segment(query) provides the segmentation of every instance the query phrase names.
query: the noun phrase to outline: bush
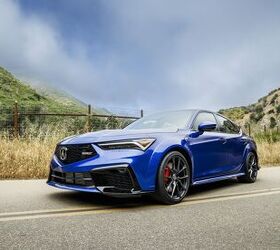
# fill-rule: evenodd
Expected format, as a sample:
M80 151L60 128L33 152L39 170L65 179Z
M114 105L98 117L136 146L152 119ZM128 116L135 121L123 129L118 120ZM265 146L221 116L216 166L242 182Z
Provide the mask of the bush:
M270 128L274 128L277 124L276 119L274 117L270 117Z
M272 109L268 111L268 115L269 114L275 113L274 109Z
M264 112L263 111L263 107L261 105L257 105L255 108L255 112L260 113Z
M276 108L277 115L278 114L280 114L280 106L279 104Z
M276 101L277 97L278 99L278 94L275 94L272 98L270 102L270 104L275 105Z
M260 113L251 113L249 118L250 118L251 121L256 123L262 119L265 114L262 112Z

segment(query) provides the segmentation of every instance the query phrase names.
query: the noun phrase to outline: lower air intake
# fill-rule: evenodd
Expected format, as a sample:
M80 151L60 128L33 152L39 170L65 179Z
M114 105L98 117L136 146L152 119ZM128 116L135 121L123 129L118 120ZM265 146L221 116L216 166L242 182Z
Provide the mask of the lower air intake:
M140 190L140 187L133 172L130 168L116 168L112 169L96 171L92 172L92 177L94 182L97 187L105 187L104 192L111 192L128 193Z

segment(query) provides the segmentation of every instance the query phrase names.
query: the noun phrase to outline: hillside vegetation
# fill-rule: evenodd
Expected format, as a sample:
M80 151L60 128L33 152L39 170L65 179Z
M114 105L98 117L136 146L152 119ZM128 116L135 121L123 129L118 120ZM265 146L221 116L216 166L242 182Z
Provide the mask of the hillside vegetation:
M58 92L54 92L50 93L47 91L40 93L33 88L18 79L4 68L0 67L0 108L2 109L14 107L13 106L16 100L20 107L29 107L36 108L40 107L41 110L45 111L58 113L59 112L86 112L86 105L66 95L63 96L63 98L59 98Z
M248 123L256 128L264 128L264 125L268 129L274 129L278 126L280 126L280 88L279 88L272 91L267 95L261 98L255 103L248 106L244 106L231 108L227 109L223 109L219 111L222 115L223 114L228 117L242 126L246 126Z

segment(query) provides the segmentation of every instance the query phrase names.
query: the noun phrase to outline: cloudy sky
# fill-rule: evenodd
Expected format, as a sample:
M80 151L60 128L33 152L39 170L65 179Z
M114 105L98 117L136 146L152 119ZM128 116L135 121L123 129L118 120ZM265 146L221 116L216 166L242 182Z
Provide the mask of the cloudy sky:
M280 85L280 0L272 0L203 0L183 1L145 0L94 0L58 0L54 1L20 0L0 0L0 64L21 78L41 84L47 84L64 90L87 103L103 107L140 108L152 111L161 109L194 108L206 108L215 110L226 107L250 104Z

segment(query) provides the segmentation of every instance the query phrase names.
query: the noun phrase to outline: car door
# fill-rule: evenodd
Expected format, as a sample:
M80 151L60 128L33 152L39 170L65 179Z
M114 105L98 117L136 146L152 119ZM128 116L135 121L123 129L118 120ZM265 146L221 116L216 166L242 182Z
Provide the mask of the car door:
M226 150L226 157L227 161L224 167L222 174L228 174L238 172L243 162L243 155L245 150L246 144L246 140L244 140L243 136L239 127L229 120L221 115L215 114L215 116L218 122L218 130L221 134L221 138L222 136L226 141L225 147L224 150Z
M189 142L189 147L192 153L194 165L194 171L193 175L195 180L198 180L216 176L222 171L227 162L226 155L227 157L227 151L225 148L226 140L222 134L216 129L212 131L206 131L202 133L198 133L198 125L205 121L217 123L216 119L213 113L204 111L198 113L191 127L194 133L191 134L195 136L190 136L188 140Z

